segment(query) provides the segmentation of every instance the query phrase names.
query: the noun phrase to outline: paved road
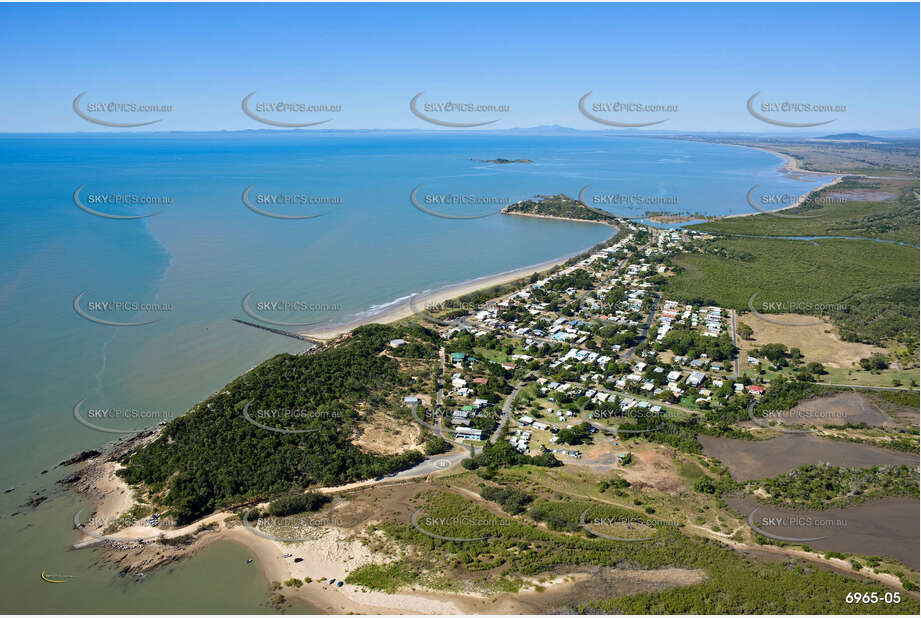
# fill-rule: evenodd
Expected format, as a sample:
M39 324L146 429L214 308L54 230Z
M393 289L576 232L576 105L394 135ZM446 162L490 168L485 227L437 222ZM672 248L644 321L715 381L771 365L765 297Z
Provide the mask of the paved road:
M462 452L452 453L442 456L427 459L412 467L386 477L377 482L381 482L387 479L403 479L424 476L447 469L464 459L471 456L469 452L463 451Z
M556 345L565 343L571 347L588 352L592 352L593 350L568 342L564 342L554 339L536 336L532 334L519 335L512 331L506 331L498 328L494 328L479 324L476 325L468 323L464 317L456 319L453 323L456 325L463 326L473 329L480 329L499 333L504 336L517 338L522 340L529 339L553 345ZM615 268L614 274L601 284L606 284L619 274L626 263L628 259L624 258ZM596 290L597 287L582 293L576 298L580 308L585 297ZM598 319L592 319L590 318L586 321L592 321L601 324L606 324ZM655 304L651 315L650 313L650 322L655 310ZM648 247L649 243L643 246L643 248Z
M427 459L408 469L366 483L382 482L388 479L403 479L428 475L448 468L466 458L482 452L483 448L447 439L452 443L465 449L465 451L449 454L444 456ZM504 402L502 410L502 416L497 427L488 439L491 444L495 444L502 432L503 428L507 423L511 413L512 404L527 381L532 376L533 371L525 375ZM430 429L436 426L423 422L422 425Z
M504 402L502 410L502 416L498 426L489 439L490 443L495 444L499 437L503 428L508 422L511 413L511 409L514 402L520 391L525 385L528 379L535 373L532 371L525 375Z
M918 388L904 387L892 387L872 386L866 385L844 384L817 382L816 384L830 386L844 387L856 389L883 391L900 391L917 392Z
M439 374L436 378L436 386L437 386L435 406L436 410L441 409L443 400L443 394L445 370L445 350L441 346L439 350L440 364ZM439 417L435 426L435 435L442 437L442 422L440 417Z
M610 282L614 277L618 275L626 263L628 258L624 258L614 267L612 276L602 283L601 286L597 286L593 289L587 290L578 295L576 300L580 309L582 308L582 304L584 299L598 288Z
M737 347L737 343L736 322L736 313L734 309L730 309L732 341L733 345ZM739 356L738 351L734 360L734 376L737 380L739 377Z
M511 337L521 339L530 339L551 344L560 344L560 341L548 338L536 336L532 334L523 335L519 335L512 331L502 330L504 329L490 327L483 324L471 324L467 322L465 318L457 318L456 324L464 326L474 330L481 330L495 332L501 334L506 337Z
M633 348L623 355L624 360L631 358L636 348L644 340L653 319L659 298L657 294L653 304L652 310L647 317L646 325L642 331L640 341ZM629 258L624 258L615 266L613 274L605 281L601 285L605 285L609 283L616 277L620 275ZM582 308L582 302L585 297L596 290L600 286L596 286L596 288L585 292L578 297L579 307ZM641 250L648 248L652 245L653 239L642 245L634 256L639 254ZM590 320L598 324L607 325L602 320L595 318Z
M682 411L692 415L700 415L701 411L685 407L679 404L668 403L625 391L618 391L598 386L595 389L600 392L605 392L610 394L609 402L616 395L622 399L631 398L640 401L644 401L652 405L658 405L664 408L669 408Z
M646 339L654 317L660 297L657 293L653 300L652 306L645 322L642 328L637 342L623 357L625 360L635 358L635 352L638 347L643 344Z

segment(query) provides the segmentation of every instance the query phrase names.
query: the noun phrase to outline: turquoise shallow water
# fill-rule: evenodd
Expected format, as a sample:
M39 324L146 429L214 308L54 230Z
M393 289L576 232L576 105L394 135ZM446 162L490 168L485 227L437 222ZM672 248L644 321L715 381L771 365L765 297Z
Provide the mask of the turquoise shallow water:
M56 474L38 474L78 450L99 446L117 435L88 429L73 420L74 405L82 400L81 414L109 407L136 414L94 420L111 431L137 429L179 414L250 367L279 352L301 350L298 342L233 323L230 318L247 318L240 301L252 291L252 301L298 301L312 306L307 310L260 313L264 318L287 322L343 323L415 293L572 254L609 237L609 227L501 216L456 221L427 215L410 204L413 189L436 200L432 208L448 214L489 214L496 206L438 205L438 197L515 201L541 194L583 195L616 214L636 216L645 209L722 214L750 212L745 193L756 183L765 191L802 194L817 184L789 179L778 173L779 157L743 148L666 140L580 136L570 137L435 134L257 133L0 137L0 172L6 190L0 206L0 250L4 266L0 279L0 351L5 361L1 379L0 486L17 490L0 498L0 529L19 538L41 556L30 568L65 555L71 569L92 561L92 552L63 552L73 536L66 496L54 498L31 514L8 517L35 487L48 487ZM169 311L98 311L91 314L113 321L159 320L148 326L116 327L90 322L74 312L73 299L83 292L82 308L93 299L168 304ZM165 198L171 203L158 207L112 206L90 201L103 194ZM72 600L74 611L95 611L98 596L121 585L117 579L91 578L94 593ZM107 214L160 213L145 220L117 220L89 215L74 204L73 193L82 186L81 203ZM256 215L240 199L247 186L251 203L275 214L324 214L310 220L286 220ZM4 567L4 590L31 585L32 572ZM327 204L270 204L272 196L322 198ZM533 164L495 165L477 160L531 158ZM121 592L137 598L138 612L149 606L142 592ZM209 601L225 609L224 598Z
M141 578L120 575L116 567L99 563L93 550L67 551L63 549L76 538L72 526L73 513L86 505L68 496L60 496L47 508L40 508L31 514L2 520L4 559L0 566L0 576L3 582L0 609L3 613L96 613L113 614L136 613L220 613L263 614L278 613L269 604L268 586L257 563L247 564L246 560L256 557L246 549L232 542L210 545L186 560L171 564ZM291 599L285 609L286 613L318 613L308 604ZM50 575L64 576L66 583L50 584L41 580L42 571Z

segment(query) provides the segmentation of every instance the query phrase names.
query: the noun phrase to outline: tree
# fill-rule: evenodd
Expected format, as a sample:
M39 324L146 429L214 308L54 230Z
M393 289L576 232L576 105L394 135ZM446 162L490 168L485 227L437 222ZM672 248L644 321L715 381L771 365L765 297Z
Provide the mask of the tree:
M699 493L714 494L716 493L716 487L713 482L709 477L704 476L695 481L694 486L694 490Z
M451 448L450 443L442 438L437 436L433 436L425 442L425 454L430 456L445 452Z
M304 512L312 512L317 510L331 500L328 496L313 491L304 493L281 497L269 503L269 513L274 516L279 517L296 514Z
M558 434L559 443L574 445L583 444L591 434L591 425L587 421L573 427L560 430Z
M860 359L859 363L862 369L869 371L878 371L887 369L889 364L887 357L879 353L875 353L869 357Z
M737 334L745 340L752 340L754 331L750 326L744 323L739 322L737 328Z
M806 371L811 374L820 375L826 374L827 372L823 365L817 362L809 362L806 366Z
M785 344L775 343L770 343L764 345L759 348L759 353L766 358L772 363L779 366L787 366L787 347Z

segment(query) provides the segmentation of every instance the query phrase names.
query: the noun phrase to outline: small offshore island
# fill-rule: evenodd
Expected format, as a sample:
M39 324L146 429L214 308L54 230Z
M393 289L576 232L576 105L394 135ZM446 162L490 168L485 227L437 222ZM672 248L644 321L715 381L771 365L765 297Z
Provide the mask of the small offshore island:
M446 301L411 303L413 313L386 324L362 324L319 343L302 354L280 354L251 369L174 421L125 441L110 453L91 454L67 483L98 504L79 527L89 538L74 547L97 547L126 573L149 571L224 539L249 547L269 583L269 603L281 609L294 596L328 612L543 613L556 610L613 613L701 612L717 597L722 611L742 613L755 596L779 613L841 613L852 609L844 600L849 590L901 591L897 614L918 612L917 541L893 541L893 532L918 518L917 391L852 391L834 383L854 364L863 383L912 374L911 340L876 323L880 297L844 316L812 309L815 329L780 329L749 307L746 273L789 256L788 242L721 237L720 226L756 230L773 221L768 213L710 222L682 230L661 230L612 215L561 193L508 205L501 214L607 224L616 230L611 239L557 265ZM747 516L755 507L779 516L834 516L858 533L796 543L804 531L758 526ZM869 242L886 264L917 250ZM695 272L714 260L725 272L703 289ZM812 196L790 212L832 208ZM816 273L839 287L865 282ZM851 246L839 240L828 248L854 256ZM900 367L887 367L884 354L898 355ZM761 308L783 321L796 314ZM796 285L818 290L816 282L803 277Z
M499 165L508 164L514 164L518 163L523 164L529 164L534 162L529 159L514 159L514 160L502 158L497 158L489 160L477 159L470 159L472 161L480 163L501 164Z
M403 2L163 3L154 6L8 2L2 5L7 92L3 123L0 304L4 355L0 485L0 595L6 616L66 618L296 616L477 618L919 616L921 607L921 141L918 59L921 2L671 4L603 1L409 5Z

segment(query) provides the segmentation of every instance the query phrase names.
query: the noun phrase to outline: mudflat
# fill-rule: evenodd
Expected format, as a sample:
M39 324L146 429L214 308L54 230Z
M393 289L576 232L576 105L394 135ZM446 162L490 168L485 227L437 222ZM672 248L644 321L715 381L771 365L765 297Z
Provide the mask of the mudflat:
M801 465L825 463L847 467L868 467L878 465L918 465L919 457L917 453L904 453L867 445L841 441L826 440L805 434L786 434L769 440L752 441L699 435L698 439L707 455L717 459L727 466L733 479L737 481L743 481L766 478L784 473Z
M876 406L861 394L853 392L845 392L825 397L821 397L801 402L794 408L789 416L777 419L784 424L797 424L821 426L826 425L837 425L865 423L870 426L894 425L895 423Z
M751 496L732 496L726 498L727 504L746 518L753 512L752 522L761 532L791 539L809 539L804 543L815 549L894 558L914 569L919 568L919 501L911 498L887 498L846 507L823 510L795 510L761 503Z

